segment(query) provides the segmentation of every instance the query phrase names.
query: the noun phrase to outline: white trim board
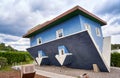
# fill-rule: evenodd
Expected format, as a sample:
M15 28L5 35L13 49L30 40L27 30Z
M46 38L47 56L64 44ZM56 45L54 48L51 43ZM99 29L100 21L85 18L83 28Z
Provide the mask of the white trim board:
M66 54L60 55L59 54L55 55L55 56L58 61L61 65L62 66L67 56L72 55L72 53L64 53Z
M62 38L50 40L50 41L37 45L31 46L30 48L38 46L44 44L57 40L68 37L76 34L81 33L86 31L88 30L84 30L71 34L64 36Z

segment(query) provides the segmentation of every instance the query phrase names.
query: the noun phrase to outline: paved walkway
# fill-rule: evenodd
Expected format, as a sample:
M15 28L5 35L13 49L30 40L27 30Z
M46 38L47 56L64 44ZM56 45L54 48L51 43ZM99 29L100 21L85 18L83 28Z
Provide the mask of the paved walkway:
M73 76L69 78L76 77L74 78L76 78L81 75L85 73L87 73L89 77L90 78L120 78L120 68L116 67L111 67L111 69L110 73L106 72L100 72L96 73L92 71L94 70L90 70L76 69L64 67L52 66L36 66L35 68L42 71L48 71L46 72L56 73L62 75L71 76ZM54 76L54 78L59 78L55 76ZM67 78L69 77L61 77L63 78Z
M52 78L77 78L75 77L64 75L54 73L41 70L35 69L36 70L36 74L49 77Z

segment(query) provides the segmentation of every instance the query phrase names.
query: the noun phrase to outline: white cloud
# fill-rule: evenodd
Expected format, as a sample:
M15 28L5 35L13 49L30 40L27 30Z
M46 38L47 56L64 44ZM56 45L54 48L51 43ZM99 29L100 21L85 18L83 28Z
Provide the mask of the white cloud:
M29 44L30 46L29 42L30 44L29 39L25 39L21 38L15 42L8 42L7 44L12 46L13 47L18 50L25 51L26 51L26 48L29 48Z
M111 43L114 44L120 44L120 34L118 35L113 35L111 38Z
M104 37L105 36L110 36L120 34L120 25L116 23L117 24L111 25L113 26L109 25L105 26L102 27Z
M6 43L4 44L9 45L18 50L25 51L26 49L27 48L28 48L30 44L29 43L29 39L22 38L17 36L15 36L4 34L0 34L0 43Z
M110 5L108 6L112 6L111 2L116 3L117 3L115 0L115 2L112 0L113 1L105 0L98 1L92 0L0 0L0 33L4 33L2 34L0 34L0 42L4 42L8 44L17 49L21 50L25 50L26 47L29 47L29 40L27 40L20 37L31 28L38 24L40 24L48 20L50 20L53 18L77 5L78 5L95 14L95 11L98 11L102 6L106 4L106 2L110 2ZM120 34L120 27L119 23L110 24L113 23L116 19L120 19L120 15L119 13L118 13L119 15L114 15L105 11L107 14L100 15L98 14L99 17L107 21L108 23L108 25L103 27L102 29L103 29L104 36L112 36L118 34ZM118 41L118 40L116 41L117 37L119 37L120 36L116 36L116 37L112 39L115 40L117 43ZM103 10L107 7L105 7L103 8L99 10ZM109 11L113 10L109 8L108 8ZM116 9L117 13L119 11ZM104 13L104 11L103 12L100 13ZM18 36L15 36L16 35Z

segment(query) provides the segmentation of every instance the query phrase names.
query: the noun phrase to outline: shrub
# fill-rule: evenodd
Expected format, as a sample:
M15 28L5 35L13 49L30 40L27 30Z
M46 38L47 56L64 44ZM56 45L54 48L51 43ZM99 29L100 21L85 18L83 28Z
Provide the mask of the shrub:
M0 56L3 57L7 58L8 61L6 62L9 64L17 63L29 61L33 59L32 58L28 52L0 52ZM28 60L28 59L29 59L30 60Z
M7 59L4 57L0 57L0 68L4 67L4 65L5 67L7 63Z
M120 53L116 52L114 53L112 53L111 56L111 66L120 67Z

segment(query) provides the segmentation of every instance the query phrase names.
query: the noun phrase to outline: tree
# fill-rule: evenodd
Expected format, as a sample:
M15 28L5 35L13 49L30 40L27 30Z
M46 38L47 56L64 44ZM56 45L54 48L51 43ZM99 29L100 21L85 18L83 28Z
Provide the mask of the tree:
M116 49L120 49L120 44L111 44L111 48L112 50Z

